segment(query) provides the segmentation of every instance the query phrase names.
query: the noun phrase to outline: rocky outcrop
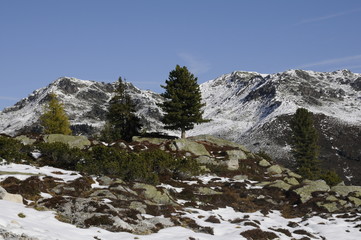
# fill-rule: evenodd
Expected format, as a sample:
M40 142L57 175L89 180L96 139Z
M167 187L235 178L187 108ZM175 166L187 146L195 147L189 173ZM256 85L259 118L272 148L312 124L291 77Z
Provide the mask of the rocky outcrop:
M76 136L57 134L49 134L51 135L46 135L43 137L45 142L51 143L55 142L59 142L67 144L71 147L76 148L74 147L82 149L90 146L91 144L87 137L83 136Z

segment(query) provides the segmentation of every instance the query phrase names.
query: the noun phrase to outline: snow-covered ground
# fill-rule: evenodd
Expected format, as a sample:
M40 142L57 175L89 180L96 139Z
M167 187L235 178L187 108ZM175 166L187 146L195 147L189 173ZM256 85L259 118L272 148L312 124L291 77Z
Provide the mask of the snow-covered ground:
M236 212L233 208L229 207L206 211L193 208L186 208L178 213L193 220L200 226L213 228L214 235L196 232L182 227L174 227L163 229L156 233L149 235L136 235L124 232L111 232L98 228L92 227L88 229L80 229L70 224L58 221L55 217L56 213L52 211L39 211L21 204L0 200L0 229L19 235L26 234L24 235L42 240L53 240L57 239L68 240L96 239L111 240L126 240L143 239L151 240L155 239L170 240L186 240L190 239L205 240L220 240L247 239L239 234L248 230L255 229L254 224L258 225L258 228L264 231L275 233L281 239L299 239L306 236L303 233L297 234L297 230L301 230L313 235L312 239L322 239L321 236L328 240L336 239L349 240L361 239L361 233L356 225L360 224L360 214L356 215L352 218L339 218L337 214L328 215L327 219L316 216L309 218L295 218L289 219L285 218L277 211L270 212L269 214L265 215L258 211L251 213ZM65 181L69 181L80 176L78 173L50 167L46 167L36 168L31 166L19 164L0 165L0 173L4 175L0 179L2 180L8 176L12 176L22 179L31 176L28 174L37 174L43 176L55 176ZM219 223L215 223L206 221L210 216L214 216L219 219ZM292 238L277 230L282 229L292 233ZM204 176L199 179L204 182L209 181L209 177ZM227 178L221 178L220 181L225 181ZM164 188L170 188L173 186L168 185Z

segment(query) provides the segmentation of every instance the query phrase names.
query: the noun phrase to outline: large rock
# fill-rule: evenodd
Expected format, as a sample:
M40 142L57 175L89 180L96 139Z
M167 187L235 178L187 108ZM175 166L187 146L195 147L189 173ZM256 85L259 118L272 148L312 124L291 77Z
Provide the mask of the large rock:
M228 146L241 149L243 151L247 153L251 152L250 151L242 145L237 143L233 142L223 139L219 138L209 135L201 135L197 136L194 136L187 138L196 141L205 141L220 146Z
M175 201L174 200L170 195L166 189L162 189L162 191L157 190L157 188L151 185L146 184L142 183L135 183L133 187L135 189L141 189L143 190L142 195L147 199L157 204L174 205L175 205Z
M0 199L3 200L9 201L17 203L23 203L23 198L22 196L18 194L14 194L8 193L5 189L0 186Z
M287 191L291 188L292 185L289 184L281 180L277 180L275 181L269 185L267 186L272 187L273 187L281 189Z
M348 196L351 193L355 193L357 195L361 194L361 186L352 186L338 185L333 187L332 186L331 191L332 191L341 196L344 197Z
M75 136L59 134L50 134L44 136L44 141L50 143L57 142L61 142L69 145L70 147L83 149L91 145L91 142L84 136Z
M210 154L202 144L198 143L188 139L178 139L173 142L175 148L177 148L174 150L189 152L197 156L210 156Z
M312 197L312 193L315 192L321 191L322 192L326 192L330 191L330 187L328 186L324 180L310 181L312 180L307 180L303 181L304 184L306 184L302 187L295 189L294 192L298 194L300 197L301 202L304 203L311 199Z
M152 144L159 145L169 140L170 139L160 138L152 138L137 136L133 136L132 139L132 141L137 142L148 142Z
M32 139L24 135L21 135L14 138L22 143L22 144L27 145L31 145L36 142L36 139Z

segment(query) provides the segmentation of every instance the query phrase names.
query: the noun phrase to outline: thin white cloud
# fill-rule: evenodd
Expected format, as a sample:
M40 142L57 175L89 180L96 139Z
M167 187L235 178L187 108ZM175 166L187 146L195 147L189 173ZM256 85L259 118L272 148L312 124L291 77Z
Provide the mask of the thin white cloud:
M210 69L210 64L207 62L203 60L197 58L191 54L182 52L184 53L179 53L178 55L186 64L190 71L194 74L202 74L208 72Z
M313 18L305 19L301 21L297 24L295 25L300 25L310 23L318 22L327 20L335 18L342 16L347 15L352 13L361 11L361 8L357 8L357 9L350 10L332 14L318 17Z
M319 66L330 65L334 65L343 63L357 60L361 60L361 55L353 55L355 56L350 56L339 58L329 59L317 62L305 64L297 67L298 68L305 68Z

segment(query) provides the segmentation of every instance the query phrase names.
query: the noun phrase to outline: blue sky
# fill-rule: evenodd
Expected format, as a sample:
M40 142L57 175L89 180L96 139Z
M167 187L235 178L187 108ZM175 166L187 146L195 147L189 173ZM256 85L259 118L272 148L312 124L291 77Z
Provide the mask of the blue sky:
M213 79L223 74L237 70L254 71L262 73L272 73L295 69L303 69L319 71L331 71L347 68L354 72L361 72L361 1L357 0L293 0L127 0L31 0L0 0L0 110L13 104L36 89L43 87L62 76L75 77L81 79L112 82L122 76L139 88L162 92L160 87L176 64L187 66L198 78L199 83Z

